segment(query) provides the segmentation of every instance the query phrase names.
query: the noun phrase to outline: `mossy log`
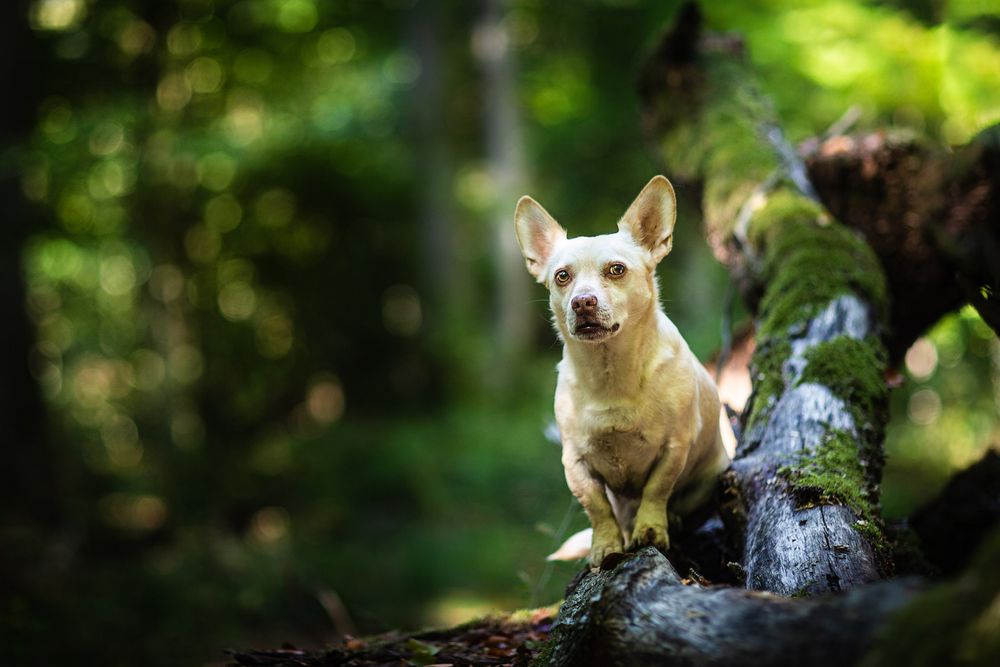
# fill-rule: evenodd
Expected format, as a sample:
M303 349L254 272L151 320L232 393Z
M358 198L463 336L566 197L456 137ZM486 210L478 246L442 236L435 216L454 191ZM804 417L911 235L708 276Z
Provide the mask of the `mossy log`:
M748 587L786 595L831 592L875 581L885 575L884 540L878 504L882 434L887 414L885 335L889 310L883 266L864 239L842 225L820 204L795 151L785 142L767 99L757 88L741 43L730 36L701 35L698 9L689 5L646 67L641 86L647 129L673 176L700 184L707 235L718 258L727 264L756 312L757 347L752 364L754 391L744 414L746 421L736 459L726 478L732 507L746 515L732 524L745 528L743 562Z

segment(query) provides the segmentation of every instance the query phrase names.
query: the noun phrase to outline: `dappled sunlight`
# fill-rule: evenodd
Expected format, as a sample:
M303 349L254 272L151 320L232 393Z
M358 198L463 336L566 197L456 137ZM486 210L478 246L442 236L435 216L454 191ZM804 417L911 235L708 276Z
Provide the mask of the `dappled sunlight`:
M940 415L942 406L940 398L937 392L932 389L921 389L911 395L908 404L907 414L910 420L914 423L921 426L927 426L934 423Z
M444 595L430 604L425 612L429 625L436 627L450 627L486 616L492 613L498 613L511 607L511 600L502 598L487 599L480 596L471 591L456 591Z
M915 380L924 380L931 376L937 368L938 362L937 348L933 341L926 337L922 337L916 340L905 355L905 361L906 369Z
M270 506L261 509L255 513L251 521L248 537L259 544L270 545L285 539L288 535L290 518L286 509L282 507Z
M31 15L32 24L36 29L43 30L61 31L70 29L78 25L87 16L87 3L83 0L36 0L33 5Z
M329 425L341 417L344 410L344 394L339 382L335 377L321 377L313 381L308 391L306 402L310 416L320 425Z
M863 110L866 125L888 116L904 127L925 128L954 146L968 141L977 131L1000 119L1000 89L994 84L1000 74L1000 40L954 26L992 13L985 4L944 2L944 8L957 23L928 26L909 15L886 6L847 2L801 2L761 0L716 10L710 3L706 8L710 16L716 12L741 25L751 44L754 60L762 64L764 79L779 75L787 79L789 66L813 83L806 103L816 118L810 126L804 126L803 99L795 86L771 87L784 117L794 134L819 132L852 105ZM912 110L907 114L895 114L900 107Z
M382 313L384 326L389 332L399 336L414 336L420 331L423 316L419 294L413 287L406 285L393 285L386 289L382 297Z

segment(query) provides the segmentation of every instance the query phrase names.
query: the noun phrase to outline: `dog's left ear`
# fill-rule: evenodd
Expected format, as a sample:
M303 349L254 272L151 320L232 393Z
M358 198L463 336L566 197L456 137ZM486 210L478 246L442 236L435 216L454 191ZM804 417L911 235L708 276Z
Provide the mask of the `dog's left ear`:
M544 274L545 266L557 243L568 238L565 231L540 204L530 197L524 196L518 201L515 213L515 227L516 237L530 273L540 283L545 283L546 278Z
M676 218L676 199L672 185L663 175L657 175L646 185L628 209L618 225L619 230L630 234L636 243L648 250L657 264L672 250L672 234Z

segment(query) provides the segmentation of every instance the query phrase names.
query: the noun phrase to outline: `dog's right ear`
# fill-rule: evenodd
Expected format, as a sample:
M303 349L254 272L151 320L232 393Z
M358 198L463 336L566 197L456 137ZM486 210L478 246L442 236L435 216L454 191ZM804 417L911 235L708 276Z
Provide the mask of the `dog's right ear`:
M637 244L643 247L649 252L655 263L659 263L672 249L672 235L676 218L676 198L672 185L664 176L660 175L653 178L643 189L625 213L618 225L619 230L630 235Z
M515 213L515 227L517 240L529 271L539 283L544 283L546 279L544 269L556 243L567 238L565 230L553 219L543 207L530 197L524 196L518 201Z

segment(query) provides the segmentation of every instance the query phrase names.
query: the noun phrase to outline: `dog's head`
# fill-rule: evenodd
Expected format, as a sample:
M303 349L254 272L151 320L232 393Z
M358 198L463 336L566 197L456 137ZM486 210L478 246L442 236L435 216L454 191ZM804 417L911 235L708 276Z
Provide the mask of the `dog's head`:
M519 200L515 214L516 235L529 272L550 290L550 303L556 326L564 340L602 341L616 335L629 324L629 320L648 313L658 300L654 267L671 251L676 209L674 190L665 176L655 176L643 189L619 222L617 233L590 237L567 238L566 232L536 201L526 196Z

